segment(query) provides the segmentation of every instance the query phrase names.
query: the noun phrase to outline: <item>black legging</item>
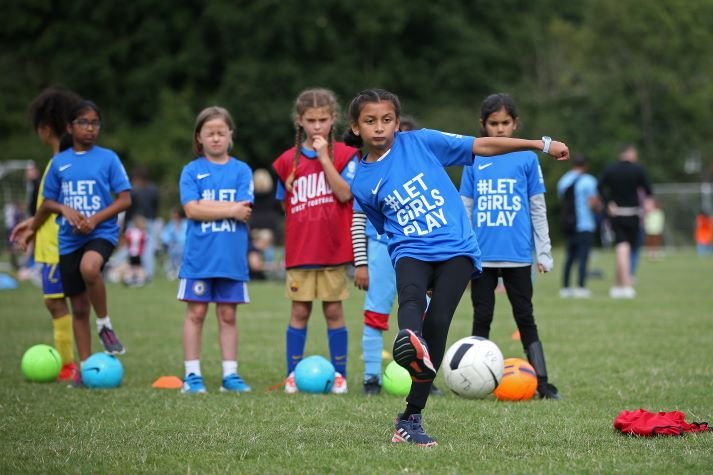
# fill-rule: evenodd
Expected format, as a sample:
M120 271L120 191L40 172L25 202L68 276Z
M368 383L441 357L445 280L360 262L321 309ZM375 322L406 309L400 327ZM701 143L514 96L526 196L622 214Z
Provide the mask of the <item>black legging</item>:
M480 277L471 282L471 297L474 309L472 335L485 338L489 338L490 329L493 318L495 303L495 292L498 282L498 277L502 275L508 298L512 307L512 312L518 328L523 346L526 350L530 343L539 340L537 327L534 320L532 300L533 294L533 289L531 277L531 266L509 268L484 268Z
M431 361L437 370L440 366L444 355L449 328L452 318L474 269L473 261L467 256L458 256L446 261L434 262L425 262L409 257L405 257L398 260L395 268L399 307L398 312L398 321L399 329L409 329L421 334L428 346ZM413 383L407 398L408 403L421 409L425 407L432 383ZM426 291L432 289L431 301L424 319L424 311L426 311Z

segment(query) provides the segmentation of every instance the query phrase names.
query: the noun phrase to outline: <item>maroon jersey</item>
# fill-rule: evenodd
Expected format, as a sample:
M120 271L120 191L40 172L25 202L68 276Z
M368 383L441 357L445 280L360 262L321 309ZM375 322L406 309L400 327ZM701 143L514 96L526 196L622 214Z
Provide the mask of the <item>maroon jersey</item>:
M340 203L328 183L323 168L317 158L309 158L301 153L292 184L292 191L286 190L284 202L286 215L285 232L285 252L286 268L309 266L323 267L340 265L352 262L353 258L350 232L353 201ZM295 148L293 147L279 156L272 165L284 186L293 168ZM334 145L334 167L341 174L358 151L337 141Z
M145 232L137 228L130 227L126 230L125 235L128 252L129 256L132 257L142 256L143 254L145 244L146 236Z

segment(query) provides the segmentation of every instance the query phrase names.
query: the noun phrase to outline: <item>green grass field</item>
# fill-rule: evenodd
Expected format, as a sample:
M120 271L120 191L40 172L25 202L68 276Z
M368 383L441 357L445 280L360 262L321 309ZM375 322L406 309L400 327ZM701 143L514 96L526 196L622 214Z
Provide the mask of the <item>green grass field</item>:
M441 442L435 449L390 444L393 416L404 407L402 399L385 395L368 399L362 396L360 351L362 294L355 290L346 304L350 334L349 394L345 396L288 395L266 389L282 379L284 368L284 334L289 308L280 283L251 284L252 304L239 308L241 373L255 391L238 396L219 393L220 367L215 318L210 319L205 327L202 366L210 394L186 397L175 391L151 389L151 382L160 375L182 375L181 332L184 306L175 300L176 282L159 281L141 290L109 285L110 309L114 326L129 351L122 359L126 372L122 387L115 390L70 390L59 384L32 384L24 381L18 365L23 351L35 343L52 343L49 318L41 303L40 290L25 282L19 290L0 293L0 473L124 473L147 472L182 473L524 473L609 472L636 473L710 472L713 462L713 433L666 438L633 438L615 433L612 420L622 409L682 410L690 421L713 421L713 259L699 259L689 252L669 256L662 262L641 264L636 301L613 301L607 297L614 256L600 252L591 265L605 271L604 279L590 282L595 297L588 301L558 299L559 273L536 278L535 311L546 353L551 377L565 398L562 402L499 403L493 399L466 401L451 394L430 400L424 417L426 429ZM519 343L509 338L515 326L504 294L499 297L492 338L507 356L523 356ZM306 353L327 355L324 321L319 311L312 317ZM453 321L450 342L467 335L470 324L470 298L464 298ZM388 347L394 334L393 326L386 338Z

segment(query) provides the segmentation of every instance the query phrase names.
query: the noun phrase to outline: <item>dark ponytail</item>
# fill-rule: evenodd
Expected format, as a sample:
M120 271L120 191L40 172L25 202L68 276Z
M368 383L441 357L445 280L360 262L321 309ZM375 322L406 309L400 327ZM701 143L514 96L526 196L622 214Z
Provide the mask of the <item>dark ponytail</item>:
M363 145L363 139L359 136L354 133L351 128L347 128L343 135L342 140L346 145L356 148L361 148Z
M72 135L69 134L65 132L60 138L59 147L59 152L62 152L72 147L73 145L73 140Z

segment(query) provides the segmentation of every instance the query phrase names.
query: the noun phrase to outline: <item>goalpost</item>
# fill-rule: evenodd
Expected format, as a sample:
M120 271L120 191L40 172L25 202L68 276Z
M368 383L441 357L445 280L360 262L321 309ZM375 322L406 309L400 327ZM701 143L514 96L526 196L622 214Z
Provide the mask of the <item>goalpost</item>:
M695 245L694 238L695 219L697 214L703 210L713 215L713 183L703 182L699 183L666 183L653 185L653 193L658 205L665 213L664 242L666 247L691 247Z
M27 168L34 165L33 160L9 160L5 161L0 161L0 207L2 210L2 228L0 232L2 234L3 244L1 248L5 248L8 236L7 234L9 225L8 221L11 219L16 207L19 207L20 212L25 216L27 205L27 185L25 177L25 172Z

